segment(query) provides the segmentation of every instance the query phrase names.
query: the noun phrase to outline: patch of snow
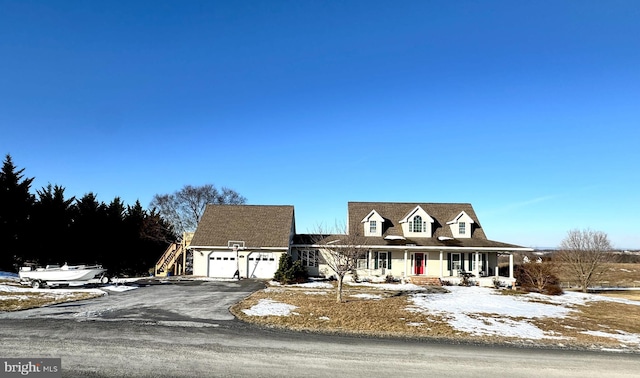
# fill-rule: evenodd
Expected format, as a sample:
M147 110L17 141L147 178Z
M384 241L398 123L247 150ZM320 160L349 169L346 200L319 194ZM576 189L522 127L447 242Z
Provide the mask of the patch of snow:
M51 295L62 295L76 293L89 293L101 295L105 295L105 292L99 289L78 288L68 289L55 288L53 289L35 289L28 287L24 287L9 285L0 285L0 292L11 293L37 293Z
M584 305L591 302L608 302L632 305L640 306L640 301L636 301L622 298L615 298L596 294L577 292L566 292L562 295L558 296L550 296L534 293L527 294L530 297L538 300L560 305Z
M609 297L593 294L574 292L568 292L560 296L550 296L534 293L523 295L502 295L494 289L479 287L462 287L452 286L447 288L452 292L448 294L414 294L410 297L413 304L408 310L438 315L444 318L456 330L467 332L473 335L490 335L536 339L560 339L552 332L544 332L531 323L530 320L544 318L562 318L575 311L574 306L587 304L593 302L612 302L633 305L640 305L640 301ZM600 333L605 337L615 337L623 342L640 344L640 334L626 334L618 330L619 334L610 334Z
M378 299L382 299L382 296L378 295L362 293L363 294L358 294L350 295L350 297L354 297L364 299L374 299L374 300Z
M199 281L220 282L220 281L225 282L235 282L239 280L236 278L227 278L205 277L200 276L194 277L180 277L172 276L176 279L182 280Z
M424 323L418 322L408 322L407 325L410 326L415 327L419 327L424 325Z
M318 320L329 321L330 319L331 318L324 316L322 316L318 318Z
M287 285L288 286L293 287L314 288L325 288L332 289L333 287L332 283L326 282L320 282L316 281L314 282L309 282L297 284Z
M536 339L557 337L544 332L530 323L527 319L550 317L561 318L575 310L558 305L530 302L532 298L528 295L508 296L500 294L493 289L478 287L457 287L453 286L448 288L452 292L449 294L414 294L411 298L413 305L409 310L439 315L445 318L454 329L476 335L492 335ZM525 318L522 320L515 320L510 318Z
M303 293L307 295L326 295L329 294L325 291L307 291Z
M612 338L617 340L622 343L632 344L636 344L640 345L640 334L633 334L618 330L617 333L610 333L599 331L584 331L580 333L600 337Z
M253 306L249 309L242 310L246 315L251 316L286 316L290 315L291 311L297 308L296 306L278 302L272 300L266 299L261 299L257 304Z
M107 290L115 292L123 292L136 289L138 288L137 286L117 285L111 285L103 287L102 288L103 290Z
M382 290L408 291L425 291L425 288L414 284L388 284L376 283L364 282L358 283L352 282L348 282L347 285L354 286L360 286L369 287Z

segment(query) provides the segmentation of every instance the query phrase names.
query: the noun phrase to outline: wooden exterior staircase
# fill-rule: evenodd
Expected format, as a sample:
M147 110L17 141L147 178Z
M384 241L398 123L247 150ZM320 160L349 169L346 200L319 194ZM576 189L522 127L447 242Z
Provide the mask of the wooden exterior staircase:
M421 286L442 286L442 284L440 278L436 277L418 276L411 276L413 277L409 277L410 282L413 284Z
M185 233L180 243L171 243L155 265L154 274L156 276L165 277L171 274L174 275L184 275L186 271L186 266L187 248L189 245L193 236L193 233Z

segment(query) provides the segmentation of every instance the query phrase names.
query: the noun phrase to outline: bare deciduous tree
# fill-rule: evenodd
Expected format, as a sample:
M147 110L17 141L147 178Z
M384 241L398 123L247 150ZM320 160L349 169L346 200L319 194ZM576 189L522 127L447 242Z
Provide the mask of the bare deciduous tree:
M212 184L207 184L200 186L185 185L182 189L171 194L156 194L153 198L150 204L150 208L154 209L168 222L173 226L173 230L180 235L185 232L194 232L205 209L207 204L242 204L246 203L246 198L242 196L234 190L224 187L219 190Z
M317 227L317 231L313 236L313 243L318 246L322 258L326 264L335 274L337 280L336 299L338 303L342 303L342 296L344 277L357 269L357 260L365 255L366 251L366 239L360 232L349 233L345 225L336 224L331 233L327 233L321 226Z
M604 273L608 268L607 264L614 261L615 255L611 252L612 248L606 233L600 231L586 230L572 230L568 232L567 236L561 243L557 257L563 264L573 277L580 285L583 292L587 292L588 287Z

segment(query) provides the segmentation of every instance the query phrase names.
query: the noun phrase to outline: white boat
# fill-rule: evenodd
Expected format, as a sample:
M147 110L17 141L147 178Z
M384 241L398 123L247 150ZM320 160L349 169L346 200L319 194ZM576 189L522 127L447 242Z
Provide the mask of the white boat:
M68 265L66 264L62 266L56 265L48 265L44 268L22 267L18 273L23 284L29 284L35 288L39 288L48 284L68 284L72 282L87 282L91 280L99 280L96 282L107 283L109 278L104 274L107 271L100 265Z

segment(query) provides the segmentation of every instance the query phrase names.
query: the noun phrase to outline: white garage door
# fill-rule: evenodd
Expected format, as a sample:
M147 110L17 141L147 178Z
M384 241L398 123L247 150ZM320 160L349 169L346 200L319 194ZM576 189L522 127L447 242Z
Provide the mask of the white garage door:
M236 259L236 252L213 252L209 258L209 277L228 278L233 278L238 266Z
M250 278L261 278L270 279L274 277L274 274L277 269L277 262L274 253L265 253L253 252L248 255L247 264L248 264L247 269L248 274L246 275Z

